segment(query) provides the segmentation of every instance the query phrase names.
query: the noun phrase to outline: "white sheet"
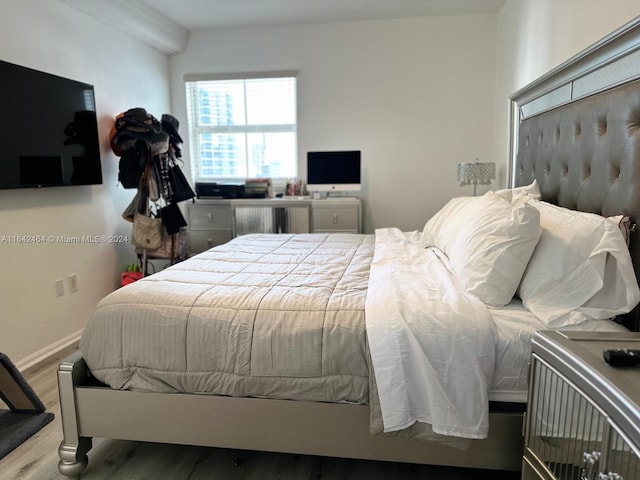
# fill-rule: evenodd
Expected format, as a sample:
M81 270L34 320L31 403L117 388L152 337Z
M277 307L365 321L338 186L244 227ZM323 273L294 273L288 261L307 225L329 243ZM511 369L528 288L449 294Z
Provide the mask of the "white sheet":
M496 328L496 356L495 369L489 395L489 401L523 403L527 402L528 378L527 372L530 361L532 339L536 331L548 329L543 322L538 319L524 307L519 299L513 299L506 307L489 309ZM601 331L628 331L621 325L609 320L600 320L586 319L577 325L566 326L559 330Z
M378 388L385 432L397 431L418 422L430 423L435 433L466 438L486 438L488 430L488 393L494 369L496 332L489 311L481 301L464 291L451 273L446 256L434 248L424 249L416 232L406 233L394 228L377 230L374 256L371 266L365 314L370 351Z

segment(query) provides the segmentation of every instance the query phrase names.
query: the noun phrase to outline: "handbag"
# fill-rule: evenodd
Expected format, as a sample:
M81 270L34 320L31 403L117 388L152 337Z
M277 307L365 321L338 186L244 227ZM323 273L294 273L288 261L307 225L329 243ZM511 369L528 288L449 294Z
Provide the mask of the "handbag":
M171 199L171 203L176 203L196 197L196 194L187 180L179 165L172 161L168 173L170 183L172 192Z
M188 253L187 228L180 228L178 232L170 235L164 227L162 230L162 244L156 249L150 250L146 250L147 258L154 259L169 259L171 264L172 264L182 261L188 257ZM137 246L135 250L137 255L141 255L145 252L145 250Z
M160 218L149 217L140 213L135 212L132 230L132 244L145 249L157 249L162 244L162 219Z
M169 234L174 234L178 232L181 228L187 226L187 223L177 203L171 203L163 207L160 211L160 215L162 218L162 222L164 226Z

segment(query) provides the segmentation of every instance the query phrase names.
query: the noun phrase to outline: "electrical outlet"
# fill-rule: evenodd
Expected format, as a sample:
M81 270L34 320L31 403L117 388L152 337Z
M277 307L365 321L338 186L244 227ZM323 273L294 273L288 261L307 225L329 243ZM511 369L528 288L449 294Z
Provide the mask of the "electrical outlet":
M59 297L63 295L64 295L64 282L62 278L60 278L55 280L56 295Z
M76 272L68 275L68 280L69 290L72 294L72 292L76 292L78 289L78 280Z

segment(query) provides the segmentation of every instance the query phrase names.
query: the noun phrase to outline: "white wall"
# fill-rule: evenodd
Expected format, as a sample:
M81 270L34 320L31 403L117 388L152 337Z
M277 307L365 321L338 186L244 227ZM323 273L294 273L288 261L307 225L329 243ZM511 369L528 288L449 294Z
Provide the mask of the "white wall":
M10 356L14 362L23 364L77 335L97 302L118 285L120 272L125 264L134 260L133 248L129 243L72 245L58 244L17 244L1 243L3 236L38 234L47 235L130 235L130 225L119 217L134 193L117 185L117 159L108 147L108 134L116 114L129 108L141 106L158 116L169 110L168 57L96 21L59 1L43 0L11 0L3 2L0 20L0 59L93 84L95 88L100 134L103 141L101 150L104 185L64 187L37 190L0 190L0 264L3 270L0 279L0 351ZM67 276L70 272L78 275L79 291L69 294ZM54 283L57 278L65 279L65 296L56 297ZM3 115L0 125L4 122L12 120Z
M173 109L178 118L186 118L183 74L245 72L293 69L298 71L298 152L301 178L306 176L306 151L326 149L362 149L365 210L365 231L370 232L379 227L395 226L407 230L421 229L427 219L451 197L471 193L471 187L460 188L456 182L456 167L459 162L488 159L491 152L495 61L495 14L446 17L222 30L191 33L186 52L171 57L171 80Z
M494 157L499 164L501 176L498 183L502 186L507 185L506 173L508 158L509 112L509 96L548 71L574 56L618 28L640 15L640 2L636 0L507 0L498 15L497 32L497 50L494 123Z

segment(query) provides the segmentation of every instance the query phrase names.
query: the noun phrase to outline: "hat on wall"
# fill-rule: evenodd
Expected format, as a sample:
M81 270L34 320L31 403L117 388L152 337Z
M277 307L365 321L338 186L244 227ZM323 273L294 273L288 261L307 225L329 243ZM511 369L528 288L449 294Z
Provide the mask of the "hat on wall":
M179 121L173 116L166 113L162 115L161 120L162 127L170 136L174 143L184 143L178 132L179 128Z
M163 131L161 123L152 115L143 108L131 108L115 117L115 133L110 141L122 150L122 144L133 138L138 139L145 140L149 142L162 142L166 135Z

